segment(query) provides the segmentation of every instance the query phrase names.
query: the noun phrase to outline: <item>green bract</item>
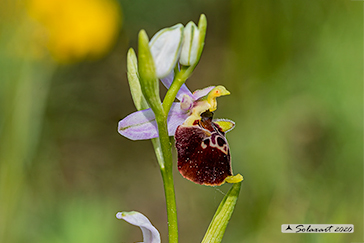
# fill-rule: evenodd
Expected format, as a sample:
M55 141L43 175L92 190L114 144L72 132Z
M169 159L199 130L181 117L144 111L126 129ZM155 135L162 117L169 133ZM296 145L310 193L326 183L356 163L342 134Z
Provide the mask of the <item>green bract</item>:
M149 107L148 104L143 95L140 84L138 70L138 65L136 55L133 49L131 48L130 48L127 55L127 75L131 93L132 95L133 101L137 110L147 109Z
M159 94L159 81L156 75L156 70L153 58L151 52L149 48L149 40L147 35L145 31L141 30L139 33L138 52L139 71L141 88L145 98L155 114L158 115L162 115L164 114Z

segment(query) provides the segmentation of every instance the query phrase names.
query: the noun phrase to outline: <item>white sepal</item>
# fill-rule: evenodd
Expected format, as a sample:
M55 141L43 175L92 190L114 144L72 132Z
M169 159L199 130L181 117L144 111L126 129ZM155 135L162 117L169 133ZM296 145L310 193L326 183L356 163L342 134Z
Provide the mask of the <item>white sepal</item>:
M178 24L169 28L165 28L156 33L151 40L149 44L150 50L152 54L156 69L156 73L158 78L163 78L167 76L174 68L178 60L180 54L183 37L183 24Z
M143 243L159 243L161 242L160 237L160 235L158 231L144 215L140 213L135 211L130 211L132 212L119 212L115 215L118 219L122 219L131 224L137 226L142 230L143 238Z

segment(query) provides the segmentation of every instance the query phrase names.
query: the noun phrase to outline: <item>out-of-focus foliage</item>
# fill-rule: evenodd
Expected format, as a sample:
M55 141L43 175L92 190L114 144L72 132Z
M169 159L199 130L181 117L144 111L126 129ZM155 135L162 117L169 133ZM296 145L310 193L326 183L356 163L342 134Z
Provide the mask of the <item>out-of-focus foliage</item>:
M120 0L118 4L111 0L71 1L18 1L3 0L0 11L0 242L131 242L142 238L139 229L115 219L115 212L137 210L146 215L161 233L162 241L166 241L167 230L163 190L159 169L149 141L132 142L117 134L117 121L134 110L126 78L126 54L129 47L136 47L137 32L143 27L151 37L156 30L180 22L197 21L201 12L207 15L208 27L205 46L201 61L187 84L192 91L209 85L223 84L232 94L220 100L216 116L230 118L236 122L236 128L228 134L234 173L241 173L244 177L239 199L222 242L358 242L363 240L363 154L362 55L363 51L362 28L363 6L361 2L344 0L296 1L173 1ZM217 207L230 185L213 188L194 185L176 173L175 178L181 242L200 242ZM279 225L288 223L342 223L355 225L355 234L281 234ZM74 64L60 67L51 59ZM120 4L123 10L123 30L121 26ZM91 57L95 61L74 63ZM55 8L50 8L50 4L60 4Z
M102 197L91 197L88 201L85 195L81 196L73 190L57 190L55 184L63 184L62 177L56 178L60 171L60 160L54 157L59 150L47 132L46 126L49 92L57 65L51 57L52 55L57 62L67 63L97 57L107 54L120 31L120 9L117 2L110 0L88 1L2 1L0 13L0 175L0 242L98 242L115 240L116 231L112 222L114 211L110 206L115 207L114 200L102 200ZM47 47L52 54L48 54ZM106 228L100 231L101 226Z
M236 220L228 230L226 237L227 242L233 242L239 237L249 242L350 242L362 240L363 226L363 186L361 182L363 178L363 139L362 132L363 118L363 98L362 67L363 63L362 16L362 5L351 2L339 1L318 1L314 2L294 1L268 1L263 5L259 5L253 1L234 1L233 6L231 29L231 48L234 52L229 61L229 79L236 91L232 96L241 98L228 108L233 113L238 114L236 130L229 136L233 155L235 168L243 172L245 180L241 193L241 204L237 206ZM285 222L316 223L350 223L355 225L355 234L282 235L277 228ZM228 232L239 232L235 237Z

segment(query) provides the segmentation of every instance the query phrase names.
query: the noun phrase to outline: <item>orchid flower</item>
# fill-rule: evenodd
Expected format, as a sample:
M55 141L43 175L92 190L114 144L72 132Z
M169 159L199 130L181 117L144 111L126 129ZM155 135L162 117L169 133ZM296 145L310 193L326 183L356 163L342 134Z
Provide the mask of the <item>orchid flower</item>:
M211 106L207 100L210 91L217 87L212 86L199 90L197 90L192 94L184 84L176 97L181 102L174 102L169 113L167 121L169 135L174 136L176 130L179 125L183 124L186 119L193 114L194 118L208 109L203 110L202 104L206 107ZM135 112L129 115L120 121L118 125L118 130L120 134L132 140L144 140L158 137L158 132L157 125L153 111L150 109L151 108ZM226 125L230 127L226 130L231 130L235 124L231 121L225 120ZM168 78L161 80L164 85L169 88ZM220 90L222 86L218 86ZM209 97L213 96L211 93Z
M140 110L147 107L147 101L145 101L143 96L139 78L143 74L153 80L153 71L156 78L160 79L166 88L169 89L175 78L175 73L173 69L176 65L178 61L182 66L196 66L203 47L204 35L200 33L200 29L193 22L189 22L184 29L182 24L178 24L169 28L165 28L157 32L150 41L148 46L142 46L140 52L149 48L152 58L152 63L147 65L143 63L138 65L145 65L147 70L154 69L146 74L142 68L138 66L134 51L129 51L128 56L128 77L132 93L133 99L139 111L133 113L121 120L118 125L118 132L122 135L132 140L141 140L150 139L158 137L157 123L155 117L155 113L151 108ZM196 91L192 94L185 84L183 84L175 97L181 102L176 102L172 103L167 120L169 136L173 136L178 126L184 122L191 113L191 109L196 106L196 102L206 96L215 86L212 86ZM153 82L154 86L145 91L154 96L158 91L158 85ZM142 74L137 70L143 70Z
M167 130L169 136L174 136L179 126L183 125L176 138L176 146L179 153L179 170L184 177L196 183L213 186L220 185L226 181L233 183L241 181L241 176L232 176L229 147L224 134L230 130L236 125L233 121L225 119L212 120L213 113L217 108L216 98L222 96L230 94L224 86L211 86L191 93L183 82L175 97L180 101L172 103L167 118ZM154 80L159 79L168 90L181 69L176 69L177 75L173 69L179 59L181 66L196 65L200 46L199 40L200 34L197 26L193 22L189 22L185 28L180 24L160 30L151 40L148 45L143 45L147 39L146 35L142 34L140 47L142 54L142 62L147 72L138 66L134 52L128 53L128 78L133 80L139 88L132 88L135 84L129 80L134 100L138 100L135 104L144 103L143 107L137 107L139 111L132 113L120 121L118 125L118 133L132 140L143 140L157 138L159 134L155 112L161 112L161 106L154 102L158 103L158 87ZM154 108L142 109L148 106L145 101L137 102L143 98L140 86L139 76L143 76L150 81L145 83L149 88L143 90L149 97ZM201 137L195 138L195 146L189 146L189 143L184 142L185 138L189 136L190 127L201 132ZM181 156L186 147L193 150L188 152L192 156L185 157ZM208 163L203 167L209 167L212 161L211 172L201 169L201 164ZM211 122L201 116L206 113L210 114ZM222 157L217 161L213 160L209 162L212 156ZM198 155L193 159L193 153L204 154L205 158ZM192 163L196 167L197 172L190 169ZM209 149L205 144L209 142ZM218 148L217 155L214 148ZM198 147L202 144L202 150ZM201 162L202 157L205 162ZM138 70L143 73L139 74ZM210 128L209 132L206 127ZM188 161L187 165L184 161ZM216 167L220 167L217 171Z
M236 199L243 177L239 174L233 175L229 148L225 133L231 130L235 125L233 121L225 119L213 119L213 114L217 107L217 97L231 94L223 85L211 86L191 92L184 83L192 74L199 61L203 49L207 23L206 18L202 13L197 27L193 22L189 22L185 27L181 24L166 28L156 33L150 41L144 29L139 32L138 49L138 58L132 48L129 50L127 60L128 79L133 100L138 111L127 116L118 123L118 133L132 140L142 140L151 139L160 168L163 180L166 199L168 221L169 243L178 242L178 232L176 206L173 177L173 165L171 136L175 136L175 144L178 154L178 169L183 177L197 184L212 186L218 186L226 182L234 183L230 191L234 193ZM204 239L216 243L220 242L237 199L230 200L224 199L215 216ZM158 232L146 217L136 212L125 213L118 213L117 217L140 227L143 233L145 243L155 243L160 242L160 237ZM162 103L159 93L159 80L168 89ZM227 208L231 212L227 213L220 207L229 201Z

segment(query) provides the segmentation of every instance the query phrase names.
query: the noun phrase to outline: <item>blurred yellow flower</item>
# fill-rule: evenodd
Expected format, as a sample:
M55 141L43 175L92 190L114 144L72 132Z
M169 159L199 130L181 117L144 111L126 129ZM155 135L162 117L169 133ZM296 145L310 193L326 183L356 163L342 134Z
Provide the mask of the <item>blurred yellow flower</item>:
M28 14L40 23L44 30L46 38L46 44L51 54L55 60L61 63L67 63L77 61L86 58L97 58L109 51L117 38L121 25L121 9L119 4L114 0L28 0Z

